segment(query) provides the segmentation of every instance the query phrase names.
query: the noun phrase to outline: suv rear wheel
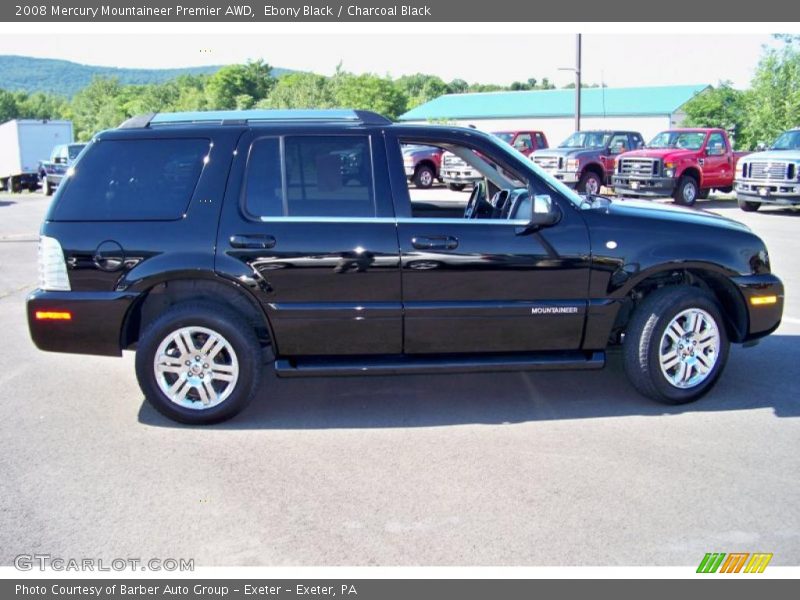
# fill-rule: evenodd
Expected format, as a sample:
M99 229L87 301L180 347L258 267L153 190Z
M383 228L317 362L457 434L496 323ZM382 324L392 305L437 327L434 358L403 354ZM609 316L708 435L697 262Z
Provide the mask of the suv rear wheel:
M721 312L713 297L701 289L687 286L672 286L659 289L645 298L634 314L627 328L623 348L624 367L629 379L640 393L665 404L684 404L698 399L712 388L724 368L729 353L729 342Z
M225 420L240 412L250 401L258 388L262 370L260 345L253 329L240 315L223 306L211 303L199 302L176 305L152 322L141 337L136 353L136 373L142 392L155 409L171 419L188 424L208 424Z

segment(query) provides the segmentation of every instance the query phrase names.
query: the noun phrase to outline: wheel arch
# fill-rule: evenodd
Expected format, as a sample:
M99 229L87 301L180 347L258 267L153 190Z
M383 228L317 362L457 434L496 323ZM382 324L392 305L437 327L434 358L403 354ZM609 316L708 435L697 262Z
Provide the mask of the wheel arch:
M746 338L749 327L749 317L745 300L735 284L730 279L724 270L714 265L696 264L676 268L675 266L665 265L652 269L630 285L625 293L626 299L623 303L626 309L619 312L615 329L622 330L626 327L637 305L648 295L658 289L668 286L688 285L700 288L711 294L719 305L724 317L726 330L731 341L741 343Z
M701 170L695 166L689 166L680 171L679 177L687 176L693 178L697 183L698 187L702 187L703 180Z
M155 318L171 307L185 302L198 301L207 301L228 306L243 316L254 328L262 346L275 344L272 326L266 313L252 293L238 284L212 273L196 273L191 276L183 275L172 278L162 278L156 281L152 281L128 310L124 320L121 332L120 345L121 349L131 349L137 344L145 327Z

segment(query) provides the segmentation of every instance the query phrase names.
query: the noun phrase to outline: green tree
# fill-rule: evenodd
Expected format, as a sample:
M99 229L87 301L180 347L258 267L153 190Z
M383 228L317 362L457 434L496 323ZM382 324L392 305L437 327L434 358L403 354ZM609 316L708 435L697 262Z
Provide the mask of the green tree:
M253 99L251 105L265 98L275 84L275 78L271 75L272 67L262 60L260 60L241 65L231 65L223 67L209 78L206 87L206 92L208 100L208 109L234 109L239 107L244 100L245 103L251 102L243 97L247 96Z
M715 127L735 131L734 142L737 147L742 147L746 142L742 135L747 122L747 93L732 88L730 81L722 81L716 88L708 89L696 95L684 105L683 110L686 114L685 125L696 127Z
M413 75L402 76L396 80L397 86L404 92L408 99L407 108L410 109L441 96L451 92L451 88L440 78L436 76L418 73Z
M332 85L336 106L343 108L361 109L374 111L387 117L393 119L406 111L408 96L390 79L371 74L355 75L338 70L332 81Z
M2 123L18 117L18 107L16 94L2 89L0 89L0 123Z
M257 104L262 108L299 109L329 108L335 105L335 99L330 79L319 74L297 72L280 77L267 98Z
M465 80L461 79L455 79L448 83L448 87L451 93L463 93L467 92L469 88L469 84Z
M123 121L131 115L123 106L125 102L130 100L134 86L122 86L116 78L95 77L88 86L84 88L73 98L67 114L73 121L76 137L81 140L86 140L99 131L104 129L116 127ZM129 88L126 93L125 87Z
M767 49L756 70L746 102L747 119L742 136L750 148L761 142L771 143L782 131L800 125L800 47L800 39L796 35L780 38L784 43L783 47Z

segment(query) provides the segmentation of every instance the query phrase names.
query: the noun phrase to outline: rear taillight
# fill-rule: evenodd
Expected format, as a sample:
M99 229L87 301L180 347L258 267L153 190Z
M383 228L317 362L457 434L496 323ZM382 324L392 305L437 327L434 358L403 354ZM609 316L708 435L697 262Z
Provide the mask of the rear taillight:
M56 239L45 236L41 236L39 244L39 259L38 263L39 281L39 288L46 291L68 291L71 289L69 280L63 251L61 245Z

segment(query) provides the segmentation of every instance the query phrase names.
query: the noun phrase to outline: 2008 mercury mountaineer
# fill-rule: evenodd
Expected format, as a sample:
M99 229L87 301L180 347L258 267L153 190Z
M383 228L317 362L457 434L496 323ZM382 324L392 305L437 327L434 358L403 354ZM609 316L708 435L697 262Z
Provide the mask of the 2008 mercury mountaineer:
M368 111L259 111L157 114L138 117L95 137L57 192L41 230L39 287L27 299L29 328L36 345L43 350L105 355L136 349L136 374L146 398L166 416L185 423L212 423L234 416L257 392L263 371L271 361L279 376L602 368L607 347L620 344L626 373L640 393L665 403L684 403L698 398L713 386L724 368L731 343L749 343L777 329L783 310L783 285L772 273L765 244L744 225L712 214L679 207L577 195L503 142L473 129L423 125L398 125ZM414 199L407 184L401 147L410 144L432 145L459 156L483 175L464 205Z

